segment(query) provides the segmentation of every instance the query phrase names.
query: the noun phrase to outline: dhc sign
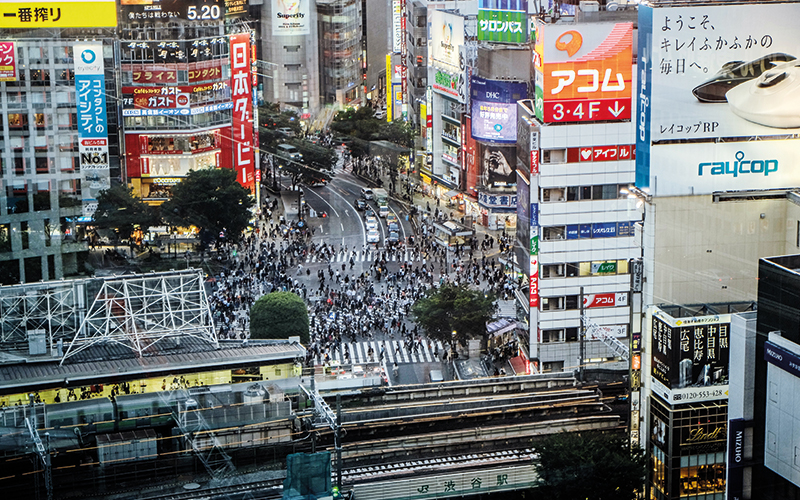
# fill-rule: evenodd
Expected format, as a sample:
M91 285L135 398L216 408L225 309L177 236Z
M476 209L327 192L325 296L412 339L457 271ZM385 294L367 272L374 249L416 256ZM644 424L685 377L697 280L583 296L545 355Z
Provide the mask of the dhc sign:
M709 162L699 163L698 170L698 176L709 175L732 175L735 177L746 174L760 174L766 176L773 172L777 172L779 167L779 163L777 159L767 160L745 160L745 153L739 150L735 155L737 161L715 162Z

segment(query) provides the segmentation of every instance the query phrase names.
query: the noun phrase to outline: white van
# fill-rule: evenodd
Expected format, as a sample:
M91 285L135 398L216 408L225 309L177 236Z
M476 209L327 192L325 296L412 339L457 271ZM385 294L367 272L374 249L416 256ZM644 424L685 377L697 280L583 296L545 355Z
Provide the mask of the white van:
M373 192L372 190L368 188L362 187L361 190L361 197L366 200L372 200L373 198Z
M276 153L281 156L294 160L298 161L302 159L302 155L297 148L289 144L281 144L277 146Z

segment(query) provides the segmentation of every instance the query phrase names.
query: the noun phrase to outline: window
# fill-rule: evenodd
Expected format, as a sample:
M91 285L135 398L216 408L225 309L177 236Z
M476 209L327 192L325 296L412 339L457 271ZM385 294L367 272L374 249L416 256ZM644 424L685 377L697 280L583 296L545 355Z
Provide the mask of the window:
M541 271L541 277L544 278L565 277L565 264L551 264L549 265L542 265Z
M578 276L579 272L579 265L576 263L569 263L567 264L566 265L566 273L567 277L574 277Z
M559 163L565 163L566 159L566 149L550 149L548 150L542 150L542 163L546 164Z
M11 231L10 224L2 224L0 227L0 253L12 251L11 240Z
M564 201L564 188L544 188L542 194L542 202L559 202Z
M580 198L579 187L577 186L571 186L566 188L567 190L567 201L578 201Z
M564 240L565 238L566 230L566 226L554 226L552 227L546 227L542 228L543 241Z
M551 330L542 330L542 343L547 343L564 342L564 329L553 329Z
M563 361L558 361L556 362L543 362L543 370L545 373L550 372L559 372L563 371L564 363Z
M565 309L570 310L580 309L579 308L579 296L577 295L573 295L571 296L566 296L565 299Z
M566 333L565 340L568 342L574 342L578 341L578 334L579 328L575 327L571 328L566 328Z
M564 310L564 297L542 297L542 310L547 311Z
M27 221L22 221L20 224L20 230L22 246L22 249L29 249L30 230L29 225Z

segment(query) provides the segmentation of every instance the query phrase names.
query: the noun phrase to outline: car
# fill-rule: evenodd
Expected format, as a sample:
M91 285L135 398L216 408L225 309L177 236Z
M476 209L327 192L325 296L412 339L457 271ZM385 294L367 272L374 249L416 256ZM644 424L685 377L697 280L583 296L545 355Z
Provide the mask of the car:
M389 212L386 216L386 218L387 224L396 223L397 223L397 217L393 212Z
M380 241L380 237L379 233L376 229L372 229L367 232L367 236L366 236L368 244L369 243L377 243Z
M373 217L368 217L366 221L366 226L367 230L377 230L378 228L378 220Z
M327 185L327 181L324 179L311 179L307 181L304 183L310 187L323 187Z
M368 204L365 210L365 218L375 217L376 215L373 209Z
M286 158L297 161L301 161L303 157L297 148L292 145L288 144L281 144L277 146L276 151L277 154Z
M293 138L296 136L295 131L288 127L282 127L277 129L278 134L288 138Z
M373 194L374 194L372 190L368 188L362 187L361 190L361 197L366 200L372 200L373 198Z
M388 236L387 241L390 244L395 244L399 242L399 233L396 231L390 231Z
M391 222L387 224L387 227L389 231L393 231L395 232L399 231L399 224L396 222Z
M358 197L355 201L355 208L360 211L362 210L366 210L368 207L366 201Z
M386 108L383 108L376 110L374 114L374 117L378 119L386 119L387 112Z

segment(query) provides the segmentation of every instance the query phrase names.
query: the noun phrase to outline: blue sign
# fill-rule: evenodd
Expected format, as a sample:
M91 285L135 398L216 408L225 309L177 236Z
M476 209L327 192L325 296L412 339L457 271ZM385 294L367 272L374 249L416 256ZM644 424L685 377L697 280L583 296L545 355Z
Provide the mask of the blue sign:
M635 98L637 102L636 115L633 120L636 125L636 186L640 188L649 187L650 175L650 158L651 136L650 128L651 112L651 96L653 61L651 60L653 52L653 8L640 4L638 10L638 60L637 69L638 73L637 92Z
M579 227L580 234L580 238L591 238L592 236L591 224L581 224Z
M764 347L764 358L768 363L772 364L794 376L800 378L800 357L796 354L770 341L766 341Z
M618 232L617 236L626 236L633 235L633 222L618 222Z
M538 211L538 204L536 203L531 203L531 209L530 214L531 222L531 226L539 226Z
M78 130L80 138L107 138L106 95L103 74L96 75L76 74L75 79L77 111Z
M592 224L592 238L617 237L617 222L612 222L610 223L598 223Z
M566 233L567 237L568 240L577 239L579 239L579 226L577 225L568 225L566 229Z

